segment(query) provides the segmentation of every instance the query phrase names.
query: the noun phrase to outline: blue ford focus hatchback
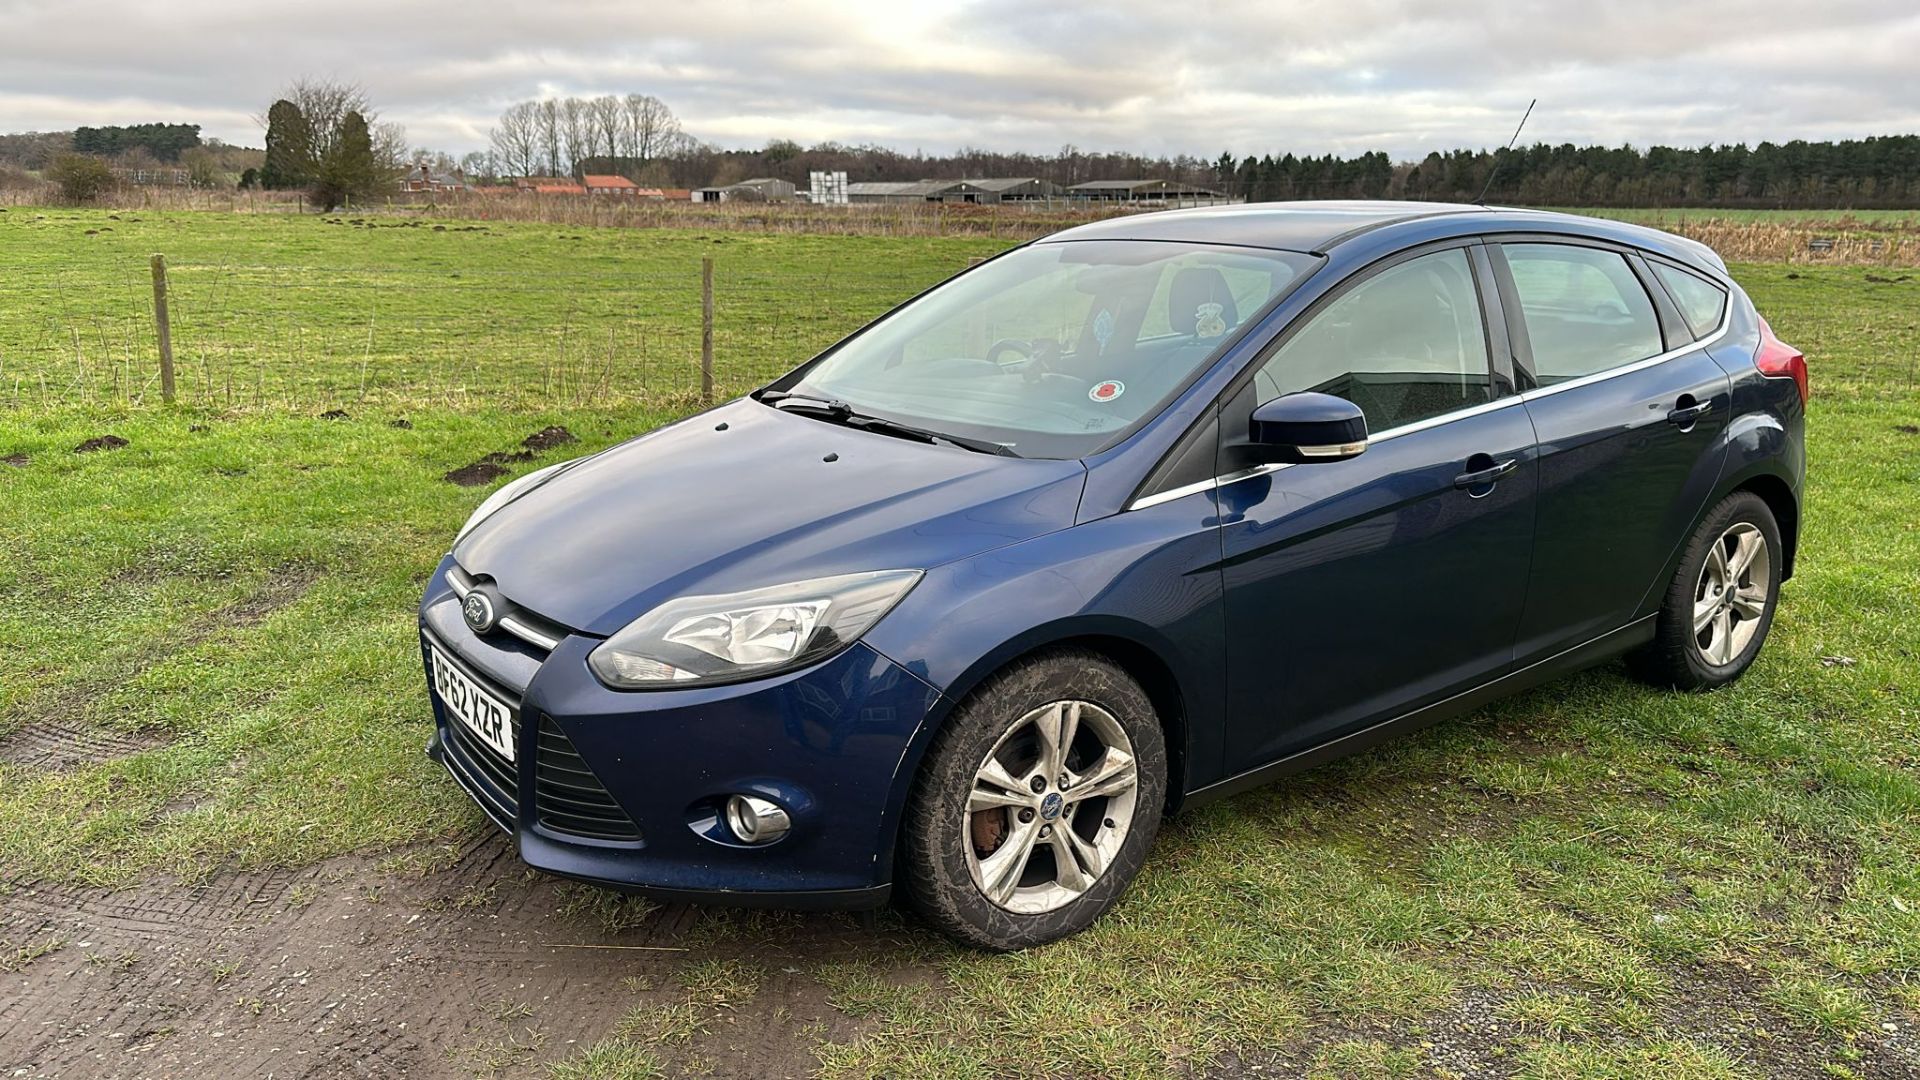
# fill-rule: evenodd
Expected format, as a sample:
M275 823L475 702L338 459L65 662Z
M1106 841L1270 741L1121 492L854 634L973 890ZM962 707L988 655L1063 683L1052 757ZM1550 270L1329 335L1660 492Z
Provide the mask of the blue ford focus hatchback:
M1798 539L1807 377L1803 356L1776 340L1718 257L1698 244L1643 228L1547 213L1425 204L1303 203L1167 212L1092 223L1022 246L931 289L759 391L599 453L519 477L485 500L432 577L419 613L437 729L429 748L539 869L670 898L794 907L879 906L896 887L934 924L975 946L1010 950L1073 934L1110 907L1142 867L1164 814L1336 757L1616 654L1659 685L1707 690L1739 677L1761 648Z

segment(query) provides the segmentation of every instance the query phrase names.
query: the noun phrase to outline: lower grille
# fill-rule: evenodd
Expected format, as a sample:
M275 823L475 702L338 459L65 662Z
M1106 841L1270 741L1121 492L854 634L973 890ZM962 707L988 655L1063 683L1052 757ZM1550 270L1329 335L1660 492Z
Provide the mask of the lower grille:
M518 782L516 767L468 731L464 724L454 719L446 725L447 741L452 750L455 765L470 790L502 827L511 831L517 816ZM519 747L519 716L514 712L512 719L514 745Z
M610 795L564 733L550 716L540 715L536 763L535 805L541 824L551 831L592 839L634 843L642 839L641 830Z

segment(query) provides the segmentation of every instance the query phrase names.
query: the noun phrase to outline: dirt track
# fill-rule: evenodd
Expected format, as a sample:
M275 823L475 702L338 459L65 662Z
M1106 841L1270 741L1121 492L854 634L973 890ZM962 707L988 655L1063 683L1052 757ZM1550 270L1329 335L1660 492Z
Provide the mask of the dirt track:
M3 896L0 990L0 1077L425 1077L546 1075L546 1065L606 1036L636 1005L685 1003L676 976L688 962L748 957L759 972L759 990L743 1001L703 1006L704 1033L661 1051L663 1057L694 1056L721 1076L794 1077L810 1072L818 1039L851 1037L857 1029L790 960L852 955L888 945L847 916L790 917L776 936L729 932L727 917L680 907L627 907L614 919L579 888L525 872L505 838L490 831L464 842L452 867L424 874L380 873L370 859L351 857L300 870L226 874L203 886L154 885L121 892L24 885ZM60 947L27 960L14 950L53 939Z

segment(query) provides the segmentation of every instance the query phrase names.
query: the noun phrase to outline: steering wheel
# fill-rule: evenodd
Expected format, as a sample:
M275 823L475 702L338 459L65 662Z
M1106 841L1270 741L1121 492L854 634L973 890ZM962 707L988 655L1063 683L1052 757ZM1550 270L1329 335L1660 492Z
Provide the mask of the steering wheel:
M995 342L986 352L986 360L999 365L1002 353L1012 352L1027 361L1020 373L1028 383L1037 383L1047 376L1060 374L1053 370L1050 362L1060 354L1061 347L1058 343L1049 339L1028 339L1004 338Z

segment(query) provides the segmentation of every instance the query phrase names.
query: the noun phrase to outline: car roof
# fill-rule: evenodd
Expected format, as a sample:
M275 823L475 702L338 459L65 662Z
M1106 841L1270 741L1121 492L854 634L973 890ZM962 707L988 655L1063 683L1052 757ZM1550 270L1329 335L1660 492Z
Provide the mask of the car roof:
M1127 215L1076 226L1045 237L1040 243L1085 240L1137 240L1206 243L1323 254L1355 238L1391 226L1451 217L1460 219L1461 233L1545 232L1605 239L1661 253L1725 273L1724 263L1707 246L1665 232L1613 220L1548 211L1469 204L1403 201L1330 200L1233 204Z

